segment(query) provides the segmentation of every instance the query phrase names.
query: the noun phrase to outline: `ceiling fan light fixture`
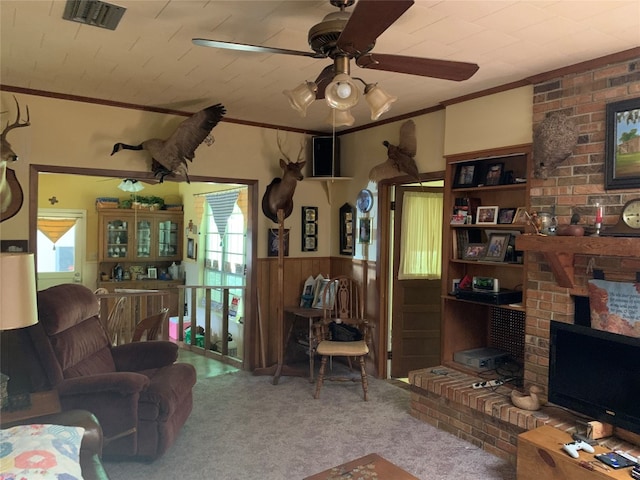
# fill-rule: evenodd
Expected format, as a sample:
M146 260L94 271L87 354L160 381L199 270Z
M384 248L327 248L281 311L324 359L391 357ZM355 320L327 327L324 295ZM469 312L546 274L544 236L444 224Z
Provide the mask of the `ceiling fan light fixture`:
M340 110L347 110L356 105L360 96L360 92L353 80L350 76L344 73L336 75L332 81L325 89L325 100L330 107Z
M301 117L305 117L307 108L314 102L316 98L317 86L314 82L306 81L292 90L284 90L283 93L288 99L292 108L300 113Z
M398 97L389 94L376 84L368 84L365 89L365 99L370 107L372 120L377 120L381 115L390 110L392 103L398 100Z
M329 113L325 120L327 124L335 127L344 126L351 126L355 123L355 118L351 114L349 109L345 110L341 110L332 108Z
M135 193L144 189L144 186L137 180L128 178L121 181L117 188L123 191Z

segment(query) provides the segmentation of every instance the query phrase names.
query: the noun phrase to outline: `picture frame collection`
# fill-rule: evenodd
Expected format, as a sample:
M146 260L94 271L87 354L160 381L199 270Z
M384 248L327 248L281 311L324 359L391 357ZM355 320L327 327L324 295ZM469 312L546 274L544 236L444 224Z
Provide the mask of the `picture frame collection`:
M318 225L318 207L302 206L301 221L302 221L301 250L305 252L317 251Z
M472 224L481 225L492 225L505 224L524 225L528 222L527 212L525 207L501 207L496 205L484 206L479 205L478 199L462 198L456 198L450 221L450 225L468 225Z
M519 180L514 176L514 172L510 170L505 170L505 162L496 162L483 165L481 162L465 162L457 165L453 182L453 189L460 189L482 187L489 187L517 183Z

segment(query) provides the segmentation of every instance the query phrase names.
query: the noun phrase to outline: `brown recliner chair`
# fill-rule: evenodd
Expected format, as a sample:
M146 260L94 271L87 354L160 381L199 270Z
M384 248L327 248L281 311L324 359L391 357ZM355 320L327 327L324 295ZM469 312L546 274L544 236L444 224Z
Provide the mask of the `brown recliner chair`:
M179 346L167 341L138 342L113 347L99 317L99 304L93 292L80 284L63 284L38 292L39 323L29 328L29 335L51 388L57 389L63 410L82 409L93 412L102 426L106 440L103 452L105 458L132 458L149 460L161 456L174 442L192 409L192 388L196 381L196 372L191 364L175 363Z

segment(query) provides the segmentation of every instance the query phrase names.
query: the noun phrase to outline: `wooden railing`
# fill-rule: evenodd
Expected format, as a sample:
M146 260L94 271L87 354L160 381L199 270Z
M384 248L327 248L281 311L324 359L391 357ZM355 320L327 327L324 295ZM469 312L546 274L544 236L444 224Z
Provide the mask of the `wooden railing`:
M150 315L157 313L164 307L169 305L169 292L160 290L145 290L123 289L113 293L96 294L100 304L100 318L111 336L114 332L117 339L116 344L130 343L135 326L143 319ZM108 320L110 315L119 299L126 298L121 320L118 324L117 331L111 331ZM162 326L161 339L168 339L168 324Z
M178 340L184 342L184 331L186 327L191 326L191 333L189 343L183 343L185 347L195 352L224 362L242 368L243 362L241 358L235 358L229 355L229 340L228 340L232 290L244 290L245 286L229 285L186 285L178 286L179 294L179 306L186 305L190 316L185 319L184 309L179 307L179 315L177 321ZM202 345L198 344L195 319L199 306L200 298L204 298L204 320ZM215 346L210 342L214 332L213 327L214 313L222 318L221 323L220 339ZM212 294L213 290L220 290L222 294L222 300L219 313L212 308Z

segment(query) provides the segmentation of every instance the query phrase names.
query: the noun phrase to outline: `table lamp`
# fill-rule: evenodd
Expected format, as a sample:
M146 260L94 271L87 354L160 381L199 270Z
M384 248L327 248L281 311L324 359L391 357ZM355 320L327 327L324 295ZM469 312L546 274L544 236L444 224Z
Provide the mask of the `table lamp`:
M17 329L34 325L38 320L35 266L33 253L0 253L0 331ZM6 375L2 374L0 402L0 408L6 408L8 400L7 385L9 379Z

